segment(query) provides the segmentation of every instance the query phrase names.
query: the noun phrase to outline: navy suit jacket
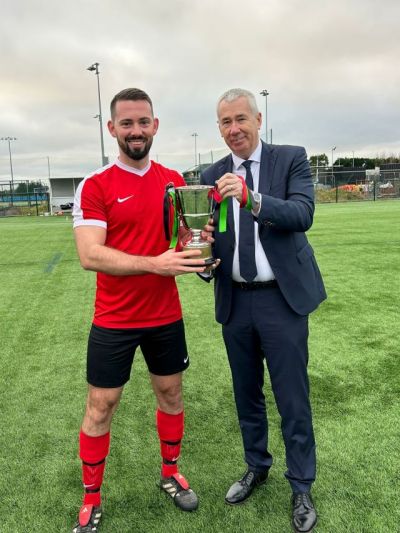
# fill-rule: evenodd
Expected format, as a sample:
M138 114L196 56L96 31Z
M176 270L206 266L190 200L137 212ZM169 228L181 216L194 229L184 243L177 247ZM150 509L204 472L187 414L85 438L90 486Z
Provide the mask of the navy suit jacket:
M262 195L262 203L260 212L257 218L259 237L280 289L289 306L299 315L306 315L313 311L326 297L325 289L312 247L308 242L305 232L312 226L314 210L314 191L309 164L304 148L295 146L268 145L262 142L262 150L259 179L259 191ZM229 320L232 298L232 269L235 240L232 199L228 199L227 231L223 233L218 231L219 207L215 210L214 219L216 224L214 250L214 256L221 259L221 263L214 272L215 288L216 320L224 325ZM214 185L215 181L226 173L232 172L233 162L230 154L205 170L201 177L201 184Z

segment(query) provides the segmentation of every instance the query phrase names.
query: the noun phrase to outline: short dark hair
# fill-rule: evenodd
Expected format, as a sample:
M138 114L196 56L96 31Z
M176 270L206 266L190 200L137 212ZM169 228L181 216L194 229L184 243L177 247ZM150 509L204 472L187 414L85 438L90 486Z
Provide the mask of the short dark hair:
M111 118L114 119L115 113L116 103L119 101L128 101L130 100L135 101L142 100L147 101L150 105L153 114L153 106L152 101L148 94L141 90L137 88L128 88L121 91L115 95L111 102L110 107Z

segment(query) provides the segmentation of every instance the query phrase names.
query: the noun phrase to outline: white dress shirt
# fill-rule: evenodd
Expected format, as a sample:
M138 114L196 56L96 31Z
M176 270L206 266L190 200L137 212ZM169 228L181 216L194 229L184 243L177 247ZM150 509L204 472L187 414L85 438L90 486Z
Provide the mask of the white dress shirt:
M257 271L257 275L253 281L267 281L275 279L272 270L260 241L258 231L258 224L255 220L255 255ZM239 253L238 249L239 239L239 223L240 205L236 198L233 198L232 201L234 220L235 233L236 237L232 271L232 279L236 281L246 281L240 276L239 261ZM258 146L248 159L252 161L250 169L253 177L254 191L259 191L259 179L262 145L260 140ZM246 169L241 165L245 160L232 153L233 164L232 173L246 178Z

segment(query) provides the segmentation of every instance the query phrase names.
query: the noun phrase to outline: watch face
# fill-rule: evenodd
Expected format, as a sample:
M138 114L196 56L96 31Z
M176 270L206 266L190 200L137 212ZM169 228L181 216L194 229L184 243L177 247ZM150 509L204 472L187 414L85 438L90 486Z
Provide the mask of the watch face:
M251 199L253 204L259 204L261 201L261 197L260 193L252 191L251 195Z

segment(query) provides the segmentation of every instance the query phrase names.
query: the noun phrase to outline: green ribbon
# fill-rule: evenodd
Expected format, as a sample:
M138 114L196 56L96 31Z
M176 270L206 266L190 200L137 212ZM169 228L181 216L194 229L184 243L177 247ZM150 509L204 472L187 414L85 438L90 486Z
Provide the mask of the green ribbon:
M226 197L220 204L220 208L219 223L218 228L220 233L226 232L227 224L227 218L228 200Z
M251 211L252 209L252 204L250 195L248 190L248 192L247 201L245 207L248 211Z

